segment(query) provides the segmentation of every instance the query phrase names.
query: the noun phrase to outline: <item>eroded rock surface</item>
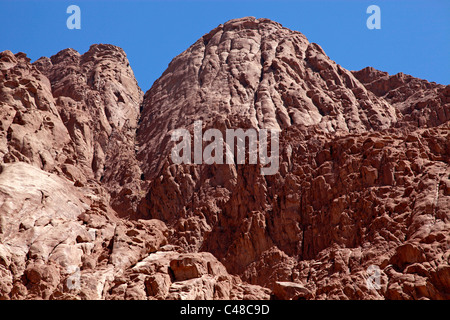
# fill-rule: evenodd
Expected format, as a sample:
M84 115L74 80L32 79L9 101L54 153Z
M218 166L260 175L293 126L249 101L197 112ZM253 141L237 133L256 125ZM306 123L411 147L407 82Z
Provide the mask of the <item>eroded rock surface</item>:
M31 64L24 53L0 52L0 299L450 299L450 88L402 74L392 75L371 68L350 72L332 61L317 44L310 43L305 36L270 20L248 17L227 22L210 31L172 61L165 72L143 96L123 50L112 45L94 44L84 55L68 48L49 58L44 57ZM204 129L275 129L280 131L279 171L274 175L260 175L261 164L174 164L170 157L172 131L184 127L192 132L195 120L202 120ZM379 269L379 288L369 287L370 268Z

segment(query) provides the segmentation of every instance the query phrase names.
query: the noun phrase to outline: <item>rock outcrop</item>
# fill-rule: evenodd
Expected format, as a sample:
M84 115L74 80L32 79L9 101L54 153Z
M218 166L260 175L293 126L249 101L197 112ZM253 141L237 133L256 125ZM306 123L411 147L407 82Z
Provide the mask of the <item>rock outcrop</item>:
M434 127L447 122L450 120L450 116L448 104L450 101L450 87L419 79L401 73L391 76L387 73L376 70L370 67L369 67L353 73L364 86L378 97L382 97L403 114L402 126L406 126L409 121L412 126L423 127Z
M392 75L370 68L350 72L331 60L317 44L310 43L305 36L267 19L246 18L232 20L215 28L174 59L163 74L144 95L138 85L124 51L112 45L93 45L84 55L68 48L49 58L44 57L31 64L24 53L0 52L0 299L450 299L450 87L402 74ZM273 175L260 175L261 164L173 164L171 132L182 127L193 133L195 120L201 120L205 129L271 129L279 131L279 171ZM370 286L374 267L377 271L377 287Z
M76 168L81 170L84 176L100 181L112 197L111 205L120 216L127 216L134 210L133 205L139 195L141 170L135 158L135 136L139 114L139 108L143 94L137 83L127 58L122 49L111 45L93 45L85 54L81 55L72 49L63 50L49 59L44 57L32 64L49 78L52 86L52 93L62 121L67 128L72 144L72 159ZM119 202L114 200L120 198Z

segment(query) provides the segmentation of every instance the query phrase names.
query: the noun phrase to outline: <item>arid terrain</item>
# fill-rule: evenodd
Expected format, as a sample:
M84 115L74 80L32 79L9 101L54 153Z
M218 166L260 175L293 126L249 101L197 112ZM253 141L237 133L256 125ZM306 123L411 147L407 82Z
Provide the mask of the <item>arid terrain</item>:
M304 35L270 20L247 17L220 24L171 61L165 72L146 93L139 87L124 50L111 44L94 44L84 55L68 48L49 58L43 57L32 63L25 53L0 52L0 299L450 299L450 87L400 73L393 75L370 67L351 72L330 59L318 44L310 43ZM280 130L278 173L271 175L260 175L261 164L173 164L171 132L181 127L192 131L195 120L202 120L203 130L235 128ZM370 286L372 268L378 268L378 287Z

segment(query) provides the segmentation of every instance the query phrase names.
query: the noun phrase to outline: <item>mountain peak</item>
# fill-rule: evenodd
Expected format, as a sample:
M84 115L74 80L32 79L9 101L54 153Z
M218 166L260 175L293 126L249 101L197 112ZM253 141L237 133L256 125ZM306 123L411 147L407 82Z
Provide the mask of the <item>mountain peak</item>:
M167 154L168 150L162 153L148 151L161 144L170 129L191 126L195 120L204 119L206 128L226 119L237 119L241 123L248 123L251 128L263 128L284 129L293 125L314 126L326 132L358 132L387 128L397 120L395 109L384 101L379 99L364 87L350 71L344 69L329 58L318 44L310 43L303 34L283 27L279 24L268 19L257 19L252 16L228 21L201 38L185 51L173 59L166 70L145 95L138 139L141 145L140 157L152 156L146 159L149 166L146 175L153 176L162 166L161 158ZM236 127L240 123L229 123Z

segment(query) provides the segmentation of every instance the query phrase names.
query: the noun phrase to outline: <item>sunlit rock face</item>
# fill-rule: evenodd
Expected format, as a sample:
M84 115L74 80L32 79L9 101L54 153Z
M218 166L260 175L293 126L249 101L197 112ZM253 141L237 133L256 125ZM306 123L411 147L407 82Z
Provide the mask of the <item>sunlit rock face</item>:
M359 71L348 71L331 60L318 44L310 43L305 36L270 20L248 17L227 22L206 34L177 57L144 95L139 87L124 51L113 45L95 44L84 55L68 48L49 58L43 57L33 63L22 53L0 52L0 299L450 299L450 274L450 88L402 74L392 75L369 67ZM177 142L170 139L176 129L186 129L194 135L196 122L201 121L200 134L215 128L225 136L228 129L276 130L279 134L278 170L272 175L261 175L263 164L244 162L175 164L170 154Z

